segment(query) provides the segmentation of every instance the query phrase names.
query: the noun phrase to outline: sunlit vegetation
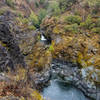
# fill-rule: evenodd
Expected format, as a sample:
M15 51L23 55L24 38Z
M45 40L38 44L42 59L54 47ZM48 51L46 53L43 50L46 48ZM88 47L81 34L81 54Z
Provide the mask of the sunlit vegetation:
M66 25L64 28L66 32L78 33L79 32L79 28L78 24L74 24L70 25Z
M67 16L65 17L65 21L69 24L76 24L74 23L80 24L82 20L80 16L72 15Z
M33 25L29 25L28 28L30 30L36 30L36 27Z
M37 15L33 12L32 11L29 17L29 21L33 23L32 24L36 27L39 27L39 21Z
M5 10L1 9L0 11L0 15L4 14Z
M95 25L95 23L93 21L91 16L89 14L88 16L85 21L86 22L83 22L79 25L82 27L86 29L92 29Z
M93 33L97 33L100 34L100 27L96 27L98 28L94 28L91 30Z
M25 28L25 27L29 29L30 30L34 30L39 27L39 20L37 14L36 16L34 12L31 12L30 16L28 17L27 18L20 14L18 14L17 20L19 25Z

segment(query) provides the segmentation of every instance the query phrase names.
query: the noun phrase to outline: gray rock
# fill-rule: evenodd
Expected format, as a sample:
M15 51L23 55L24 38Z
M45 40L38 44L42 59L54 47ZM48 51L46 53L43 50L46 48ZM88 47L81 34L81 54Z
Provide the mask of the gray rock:
M64 63L57 61L59 62L55 61L54 61L52 65L51 63L51 67L49 71L51 72L49 73L52 78L56 78L60 80L61 81L62 81L66 83L72 84L73 85L79 89L87 96L91 98L96 100L97 96L97 93L96 86L93 81L88 80L82 76L81 72L80 74L81 71L77 65L74 65L74 68L72 63L68 64L70 63ZM45 77L47 76L43 77L42 77L42 81L40 82L44 82L43 80L45 80L45 78L49 78L47 79L50 80L50 77ZM98 93L98 99L99 97L100 93L99 95ZM89 70L92 70L90 67ZM52 76L57 76L55 77ZM68 66L69 65L71 66Z

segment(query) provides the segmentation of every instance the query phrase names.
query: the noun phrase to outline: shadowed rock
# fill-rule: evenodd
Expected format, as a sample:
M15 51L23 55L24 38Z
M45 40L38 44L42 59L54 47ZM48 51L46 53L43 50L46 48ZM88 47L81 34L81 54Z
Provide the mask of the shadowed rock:
M11 28L13 27L10 27L10 24L13 24L9 21L11 21L11 18L9 17L13 17L8 13L7 12L8 16L5 14L5 15L0 17L0 39L1 43L5 45L5 47L0 48L3 53L0 54L2 55L5 54L6 56L5 57L6 59L8 55L8 59L10 60L11 64L11 65L14 69L14 66L16 66L16 64L22 64L20 65L25 66L24 59L23 55L21 54L20 49L17 42L14 37L13 34L13 32L11 32ZM7 60L2 61L5 63L6 61ZM0 57L3 58L1 56ZM0 66L1 68L1 64ZM5 48L5 51L4 49ZM4 56L3 57L4 59Z

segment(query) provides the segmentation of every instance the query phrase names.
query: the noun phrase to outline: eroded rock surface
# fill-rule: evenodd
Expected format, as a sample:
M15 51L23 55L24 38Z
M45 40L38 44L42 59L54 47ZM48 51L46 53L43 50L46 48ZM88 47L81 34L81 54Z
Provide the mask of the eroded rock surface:
M14 36L14 32L12 31L11 30L10 23L11 25L14 24L10 22L12 21L10 21L12 17L10 13L11 12L6 12L6 14L1 16L0 17L0 40L1 46L0 47L1 51L0 52L2 56L1 55L1 59L3 56L4 60L3 58L1 62L3 63L3 61L6 65L3 65L7 67L7 64L7 63L11 63L10 66L8 64L9 67L13 67L13 69L15 65L16 67L16 64L22 64L20 65L25 66L24 58L20 51L20 49L16 40ZM8 60L8 62L5 62L6 61Z
M37 75L36 81L35 82L37 83L35 83L37 86L38 88L40 84L42 87L46 86L46 83L48 86L49 81L52 79L59 79L57 80L62 81L66 83L71 84L82 91L86 96L92 99L97 99L97 97L100 98L99 94L98 93L100 92L99 90L100 86L98 84L98 88L96 83L95 85L95 82L91 80L89 80L89 78L84 77L82 74L81 70L78 66L77 64L76 64L65 62L58 60L54 60L52 64L51 63L51 67L50 70L49 70L45 72L40 75Z

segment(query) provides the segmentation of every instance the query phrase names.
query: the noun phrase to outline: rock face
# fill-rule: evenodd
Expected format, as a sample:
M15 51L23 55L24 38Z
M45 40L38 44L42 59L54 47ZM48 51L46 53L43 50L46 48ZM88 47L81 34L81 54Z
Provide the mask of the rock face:
M50 80L53 78L54 79L59 79L59 81L62 81L66 83L71 84L82 91L86 96L92 99L93 99L97 100L95 99L100 98L99 93L98 95L99 91L100 86L98 86L98 88L94 82L83 77L82 73L81 72L81 68L80 70L77 64L76 64L65 62L58 60L54 60L52 64L51 63L51 67L50 70L49 70L45 72L40 75L37 75L37 79L36 79L35 83L37 86L38 88L41 84L42 87L46 86L46 85L49 81Z
M21 54L20 49L16 40L14 36L13 32L11 32L11 29L10 24L12 25L11 21L10 23L11 20L10 20L12 16L11 17L10 12L8 12L4 15L0 16L0 39L1 47L0 45L1 52L0 50L1 57L0 55L1 59L1 64L0 69L1 69L3 70L1 66L5 66L6 67L8 66L13 68L17 65L15 64L22 64L20 65L25 66L24 59L23 55Z
M87 96L91 98L96 99L96 95L97 97L96 93L97 91L96 90L96 86L94 82L89 80L87 80L84 78L83 77L81 73L81 71L78 67L78 65L70 63L59 63L59 61L57 61L52 64L52 68L53 68L51 72L53 76L54 75L58 77L58 78L66 83L72 84L73 85L78 88L82 91L83 91L83 93Z

